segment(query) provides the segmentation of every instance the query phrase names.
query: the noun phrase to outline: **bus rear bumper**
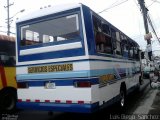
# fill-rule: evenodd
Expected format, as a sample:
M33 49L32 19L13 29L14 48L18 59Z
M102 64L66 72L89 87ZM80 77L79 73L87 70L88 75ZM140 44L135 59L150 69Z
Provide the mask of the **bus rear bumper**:
M22 109L35 110L50 111L66 112L70 112L85 113L91 113L98 109L99 107L99 102L91 104L71 104L55 103L44 103L28 102L17 102L17 104L16 104L18 109Z

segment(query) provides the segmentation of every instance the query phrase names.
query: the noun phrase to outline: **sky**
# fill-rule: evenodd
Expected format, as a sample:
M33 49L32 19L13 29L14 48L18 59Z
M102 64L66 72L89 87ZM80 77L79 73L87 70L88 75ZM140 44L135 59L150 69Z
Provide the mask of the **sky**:
M137 0L34 0L10 0L11 5L13 3L15 4L10 7L10 17L13 17L13 22L9 25L11 25L11 32L15 33L15 20L28 14L28 13L32 13L33 11L38 10L42 7L44 7L50 5L53 7L56 5L62 4L73 3L82 3L86 5L101 16L119 29L131 38L135 40L140 45L141 49L145 49L147 43L144 39L144 35L145 33L143 19ZM145 0L147 6L149 10L149 14L151 18L156 31L159 38L160 38L160 0ZM6 20L7 16L7 10L3 7L7 5L7 0L0 0L0 34L6 34L7 28ZM150 32L151 32L153 37L152 40L152 49L155 50L160 49L160 45L153 34L152 30L150 28ZM20 10L23 10L21 9L25 9L25 11L21 13ZM105 9L107 10L101 13L100 12L104 10ZM10 35L14 36L14 33Z

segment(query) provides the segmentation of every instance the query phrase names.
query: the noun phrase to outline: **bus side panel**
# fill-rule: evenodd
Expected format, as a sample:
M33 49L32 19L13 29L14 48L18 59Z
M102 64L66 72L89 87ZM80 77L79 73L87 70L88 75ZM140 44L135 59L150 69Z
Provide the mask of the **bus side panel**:
M101 105L105 102L107 102L111 100L114 100L112 99L118 97L120 89L120 86L122 81L119 81L110 85L108 85L104 87L100 88L100 92L101 98L100 105Z
M7 86L17 88L16 79L15 78L16 72L16 68L14 67L5 67L5 73L7 81Z
M91 112L93 104L98 103L99 101L99 94L96 90L99 88L98 79L94 77L91 77L90 68L90 62L85 60L86 61L80 61L71 63L69 64L73 64L73 70L71 71L62 71L38 73L28 73L28 66L21 66L17 67L17 80L18 84L22 82L27 83L28 83L29 87L25 88L18 88L17 93L18 91L18 105L17 103L18 108L21 108L34 109L33 106L38 109L48 110L52 109L52 111L62 111L64 110L68 112L75 112L79 110L81 110L81 112L86 112L85 109L89 109L87 110ZM79 87L75 85L75 82L79 82L80 81L88 81L92 83L92 85L88 87ZM55 88L51 89L49 89L45 88L45 83L47 82L54 82L55 84ZM66 63L60 64L47 64L46 66L61 65L65 64ZM72 106L75 109L71 110ZM45 66L45 64L40 65ZM93 71L93 73L97 73L95 72ZM95 105L98 106L98 104ZM50 106L50 108L47 107ZM36 67L38 66L33 66ZM28 104L29 106L26 105ZM67 110L68 107L68 111Z
M85 6L83 6L83 12L85 24L86 33L87 41L88 46L89 54L92 55L95 53L95 46L94 35L94 31L93 27L92 22L91 12L89 8Z
M15 67L4 67L3 71L4 69L4 74L2 78L2 73L0 73L0 89L2 89L4 87L12 87L17 88L16 80L15 79L16 71ZM5 81L6 82L6 86L2 85L5 84L1 81Z
M126 86L126 90L130 90L132 88L138 85L139 82L138 81L139 74L137 68L138 64L135 63L127 60L117 59L108 57L103 60L102 59L102 57L94 56L90 57L93 58L97 58L97 60L96 60L90 61L91 69L91 74L89 75L93 76L97 76L99 80L99 86L95 87L95 90L92 91L92 94L93 98L100 102L100 105L104 104L103 103L108 101L114 98L119 96L121 85L122 82L125 82ZM112 75L113 76L114 74L115 78L113 79ZM97 95L94 95L94 93L97 93ZM98 60L100 57L101 59L101 60ZM94 72L92 72L93 71L94 69ZM98 98L99 96L99 100Z

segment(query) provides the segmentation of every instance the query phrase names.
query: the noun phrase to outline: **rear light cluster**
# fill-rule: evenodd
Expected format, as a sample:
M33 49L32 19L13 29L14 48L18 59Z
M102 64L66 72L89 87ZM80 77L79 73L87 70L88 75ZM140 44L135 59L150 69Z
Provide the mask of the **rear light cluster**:
M89 81L75 81L74 84L75 87L83 87L81 88L87 87L91 87L92 83Z
M18 82L17 85L17 87L22 89L29 88L29 86L27 82Z
M74 83L74 87L79 88L86 88L91 87L92 84L91 81L75 81ZM56 88L56 84L53 82L47 82L44 84L44 88L47 89L55 89ZM29 83L27 82L18 82L17 85L18 88L23 89L29 88Z

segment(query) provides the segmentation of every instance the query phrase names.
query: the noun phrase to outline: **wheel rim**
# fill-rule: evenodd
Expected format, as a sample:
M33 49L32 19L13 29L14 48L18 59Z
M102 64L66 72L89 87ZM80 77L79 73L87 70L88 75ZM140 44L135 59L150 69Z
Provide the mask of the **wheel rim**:
M124 107L125 100L124 95L123 91L122 93L121 91L121 102L120 100L121 107Z

